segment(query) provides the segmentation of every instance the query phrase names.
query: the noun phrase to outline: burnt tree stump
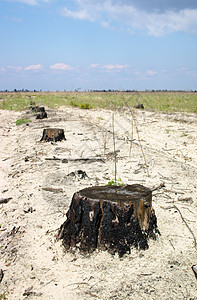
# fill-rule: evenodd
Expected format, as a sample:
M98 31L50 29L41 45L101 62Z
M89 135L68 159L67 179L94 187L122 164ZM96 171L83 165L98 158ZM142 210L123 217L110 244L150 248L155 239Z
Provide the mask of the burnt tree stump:
M36 119L42 119L47 118L47 113L46 112L42 112L36 115Z
M59 141L66 140L64 133L64 130L63 129L53 128L46 128L48 129L43 129L43 135L40 141L44 141L48 142L52 141L56 142Z
M152 191L144 186L137 184L133 185L119 186L97 186L83 189L73 195L72 201L69 209L66 215L67 219L61 226L59 230L58 237L63 240L63 244L66 249L74 247L86 252L91 252L97 248L101 250L107 250L113 254L118 251L119 256L123 256L126 252L130 252L130 248L134 246L139 249L148 249L148 238L156 239L156 236L159 232L157 228L157 221L154 210L152 207Z

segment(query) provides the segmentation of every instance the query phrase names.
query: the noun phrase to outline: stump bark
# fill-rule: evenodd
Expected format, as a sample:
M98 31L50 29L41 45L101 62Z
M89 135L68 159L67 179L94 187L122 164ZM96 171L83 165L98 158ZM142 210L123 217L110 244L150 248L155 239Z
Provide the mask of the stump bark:
M36 115L36 119L42 119L47 118L47 113L46 112L42 112Z
M64 130L63 129L53 128L48 128L43 130L43 135L40 141L44 141L48 142L52 141L56 142L59 141L66 140L64 133Z
M148 238L156 239L156 236L159 232L157 228L157 221L154 210L152 207L152 191L141 185L135 184L124 186L100 186L92 187L81 190L73 195L72 201L69 209L66 215L67 219L61 226L58 234L59 238L63 239L63 244L67 250L72 247L76 247L85 252L90 252L96 249L107 250L113 254L118 251L119 256L123 256L126 252L130 252L130 248L133 246L140 249L148 249Z

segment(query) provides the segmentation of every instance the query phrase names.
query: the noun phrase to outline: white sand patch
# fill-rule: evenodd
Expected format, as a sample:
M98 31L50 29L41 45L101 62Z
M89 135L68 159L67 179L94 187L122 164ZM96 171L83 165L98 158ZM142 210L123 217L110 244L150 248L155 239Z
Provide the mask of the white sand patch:
M113 148L112 125L112 112L104 110L84 110L67 108L55 111L47 109L48 119L36 120L33 116L28 115L33 121L28 125L15 126L15 121L27 113L0 111L0 129L1 143L0 166L0 198L13 197L7 204L0 204L0 267L4 274L0 287L0 295L4 293L9 300L22 299L56 299L60 300L101 299L196 299L196 279L191 268L192 264L197 264L197 254L193 236L181 217L180 212L173 206L176 205L196 238L197 238L197 147L196 143L197 129L197 115L165 114L153 112L134 111L139 137L134 126L133 142L131 146L132 116L127 110L115 111L115 130L117 157L117 176L126 184L140 183L151 188L165 182L165 188L153 192L153 206L156 212L161 235L157 241L149 240L149 250L141 251L131 248L131 253L120 259L118 255L112 256L108 253L96 251L86 256L79 253L66 252L61 243L54 238L60 226L66 219L66 213L69 207L73 193L88 186L106 184L114 178ZM40 143L43 127L64 128L66 141L54 143ZM64 158L101 156L105 155L105 161L70 161L66 162L44 159L50 157ZM82 179L78 176L70 176L69 173L83 170L89 176ZM147 163L145 166L144 155Z

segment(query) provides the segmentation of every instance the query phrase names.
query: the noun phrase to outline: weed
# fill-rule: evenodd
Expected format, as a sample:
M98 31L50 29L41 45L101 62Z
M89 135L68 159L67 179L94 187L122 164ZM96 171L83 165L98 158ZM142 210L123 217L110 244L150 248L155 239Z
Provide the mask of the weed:
M169 134L170 132L170 130L169 129L165 129L165 133Z
M93 107L88 103L84 103L83 105L83 102L80 106L81 109L90 109Z
M116 180L114 179L108 182L107 185L112 186L120 186L124 185L124 183L120 177L117 181L117 178Z
M16 122L16 124L17 126L23 124L28 124L29 122L33 122L31 120L27 119L18 119Z
M78 104L75 102L71 100L69 104L70 106L74 107L78 107Z
M184 133L180 136L183 137L187 137L189 135L186 133Z
M0 299L3 300L7 300L8 298L6 296L5 292L2 294L0 294Z

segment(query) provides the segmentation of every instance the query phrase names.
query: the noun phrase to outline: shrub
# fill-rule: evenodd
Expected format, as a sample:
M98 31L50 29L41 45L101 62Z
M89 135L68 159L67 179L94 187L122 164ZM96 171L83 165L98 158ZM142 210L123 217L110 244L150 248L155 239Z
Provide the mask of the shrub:
M73 107L78 107L78 104L75 102L74 101L70 101L69 105Z
M90 109L93 107L88 103L83 103L85 104L81 104L80 107L82 109Z

